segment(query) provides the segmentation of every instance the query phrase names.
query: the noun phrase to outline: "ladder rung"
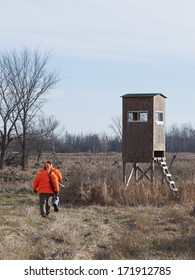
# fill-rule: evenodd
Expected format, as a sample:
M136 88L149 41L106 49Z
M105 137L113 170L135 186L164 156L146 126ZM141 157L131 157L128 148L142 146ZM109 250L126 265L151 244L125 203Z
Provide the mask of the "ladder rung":
M169 177L173 176L169 173L166 173L167 178L168 177Z
M175 182L174 181L170 181L169 184L173 184L174 186Z

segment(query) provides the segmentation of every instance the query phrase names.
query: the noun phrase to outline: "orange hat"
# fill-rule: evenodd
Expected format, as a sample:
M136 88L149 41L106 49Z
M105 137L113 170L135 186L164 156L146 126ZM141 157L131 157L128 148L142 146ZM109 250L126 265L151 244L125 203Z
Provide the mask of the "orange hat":
M44 163L43 169L44 168L46 170L50 170L51 166L49 163Z

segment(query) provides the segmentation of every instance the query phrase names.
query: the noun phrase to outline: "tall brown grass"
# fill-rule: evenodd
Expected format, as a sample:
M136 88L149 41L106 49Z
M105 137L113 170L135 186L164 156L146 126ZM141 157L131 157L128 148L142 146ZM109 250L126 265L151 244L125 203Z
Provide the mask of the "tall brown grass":
M112 154L61 154L54 157L50 155L46 155L42 160L43 162L48 159L52 160L54 166L58 166L60 162L59 168L64 178L65 189L61 190L60 195L61 203L75 205L88 205L92 204L112 206L136 206L140 205L144 206L148 205L157 206L167 205L175 203L183 204L188 203L193 204L195 200L195 180L194 176L195 166L195 154L178 154L171 170L173 178L178 188L179 200L175 201L173 196L165 182L163 184L161 172L156 165L155 170L155 181L152 183L146 179L136 182L133 178L127 188L122 181L122 159L120 154L110 153ZM31 191L34 177L38 173L39 169L35 168L35 162L32 158L29 170L24 172L17 168L8 168L0 172L0 189L7 190L11 188L15 190L26 191ZM167 164L169 165L173 155L167 154ZM147 167L146 163L143 168Z
M67 180L65 183L66 187L61 193L61 198L62 202L82 205L93 204L118 206L116 205L125 206L151 205L155 206L166 205L174 203L178 203L182 204L194 202L195 188L195 182L192 175L195 167L194 162L195 156L187 154L185 158L183 154L178 156L173 165L171 172L178 188L179 200L175 201L173 196L165 182L162 184L162 176L157 166L155 169L155 181L152 183L146 179L144 179L137 183L133 178L128 187L125 186L122 181L122 160L120 154L111 154L109 155L102 155L92 156L84 155L80 156L76 155L71 157L67 156L61 169L62 173ZM168 163L172 160L169 154Z

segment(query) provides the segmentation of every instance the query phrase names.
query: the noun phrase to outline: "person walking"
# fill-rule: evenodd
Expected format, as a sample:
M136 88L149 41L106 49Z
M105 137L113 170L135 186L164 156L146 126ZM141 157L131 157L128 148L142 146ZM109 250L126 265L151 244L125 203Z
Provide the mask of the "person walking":
M47 161L47 163L49 163L51 167L50 171L51 173L54 172L58 179L58 182L61 187L64 188L62 175L60 171L59 170L59 169L53 167L52 163L50 162L52 161Z
M50 211L49 199L52 197L52 202L54 207L54 211L56 212L58 211L59 191L58 179L54 172L51 172L51 166L49 163L45 163L42 170L37 175L34 180L33 187L34 193L38 192L39 196L39 198L40 212L42 217L46 217L49 215Z

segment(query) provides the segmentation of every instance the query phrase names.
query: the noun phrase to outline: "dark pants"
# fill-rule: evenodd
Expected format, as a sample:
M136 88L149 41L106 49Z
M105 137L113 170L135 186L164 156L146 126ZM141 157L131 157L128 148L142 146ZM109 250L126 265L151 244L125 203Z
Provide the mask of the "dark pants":
M49 213L50 208L49 201L50 197L54 196L53 195L48 193L40 193L39 195L39 199L40 209L41 215L45 215L44 214L48 215Z

